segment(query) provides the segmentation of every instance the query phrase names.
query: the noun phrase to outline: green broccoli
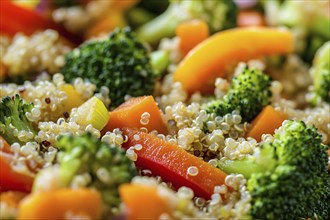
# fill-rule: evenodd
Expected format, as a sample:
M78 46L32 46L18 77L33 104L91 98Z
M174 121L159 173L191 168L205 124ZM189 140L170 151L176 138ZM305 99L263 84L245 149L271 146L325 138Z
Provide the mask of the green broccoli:
M258 219L305 219L309 218L324 219L329 219L330 215L330 176L327 172L327 168L328 156L326 151L329 147L322 144L322 138L314 126L307 126L303 121L287 121L275 132L273 143L265 143L255 150L254 154L248 158L241 160L233 161L224 159L219 161L219 167L224 171L230 173L242 173L248 180L247 187L251 194L252 198L251 217Z
M66 136L61 136L58 141L58 147L60 151L57 158L60 166L59 171L60 180L65 187L75 182L79 185L79 177L84 176L86 181L81 185L88 187L93 187L101 192L104 202L112 207L114 206L118 206L120 202L118 188L120 184L128 182L137 174L137 172L133 162L125 156L125 151L115 146L104 143L89 133L85 133L79 136L70 135Z
M285 25L299 32L303 33L303 39L299 39L299 44L301 45L297 52L301 55L304 60L308 62L311 62L318 48L324 43L329 40L330 36L330 18L328 14L329 3L326 1L311 1L307 2L303 1L285 1L278 9L279 12L278 17L278 21L279 25ZM304 43L302 46L302 42Z
M317 103L319 99L320 99L326 102L330 103L330 41L329 41L323 45L318 51L314 59L313 67L312 71L314 82L314 94L315 92L314 99L311 101L315 104Z
M96 85L98 90L104 85L110 90L111 108L116 107L124 102L125 95L134 96L151 95L154 89L156 76L151 66L148 51L141 42L137 40L130 28L118 29L110 34L108 39L101 41L96 41L85 43L65 56L66 63L62 70L65 80L69 82L78 77L88 80Z
M16 143L23 144L33 139L37 132L33 122L28 119L27 114L31 114L31 112L34 106L32 103L27 103L17 94L12 97L7 96L7 97L2 98L0 105L0 135L10 144Z
M137 34L139 38L152 44L159 42L162 38L167 37L173 37L175 33L176 26L180 23L187 20L197 19L201 19L206 21L210 28L211 32L214 32L233 27L236 25L237 7L235 3L231 0L196 0L192 1L178 0L171 0L168 9L160 15L154 19L142 26L137 30Z
M257 116L264 106L270 103L270 98L272 94L270 90L271 81L270 77L264 74L260 70L254 69L250 69L246 67L244 71L237 76L232 79L231 86L229 90L226 95L222 99L214 100L204 106L205 110L209 113L215 113L220 116L231 113L235 110L239 111L242 117L242 121L249 122Z

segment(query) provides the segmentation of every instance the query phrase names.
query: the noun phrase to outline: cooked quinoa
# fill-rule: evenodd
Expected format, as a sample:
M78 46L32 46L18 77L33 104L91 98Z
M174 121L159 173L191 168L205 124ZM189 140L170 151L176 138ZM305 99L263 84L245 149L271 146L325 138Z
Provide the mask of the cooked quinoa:
M56 31L50 29L36 33L31 36L27 36L23 34L17 34L10 42L5 44L1 43L1 45L6 45L1 47L1 61L7 66L8 70L8 76L12 77L16 77L21 76L25 74L30 74L43 71L47 71L50 73L54 73L58 72L60 68L64 65L64 54L71 50L70 46L63 41L60 37L59 33ZM2 37L2 42L4 41Z
M260 163L259 155L264 146L276 146L278 137L289 120L301 121L307 125L315 126L320 135L320 145L330 145L330 103L320 100L313 104L315 75L311 67L313 63L308 63L300 53L307 49L306 41L311 31L305 27L296 27L291 29L294 39L294 51L289 54L255 58L241 62L224 59L228 64L223 67L224 77L212 77L213 89L212 94L205 94L200 91L189 92L181 82L175 80L175 74L187 57L192 56L181 51L181 36L166 36L156 43L152 42L142 42L149 52L162 51L168 55L166 69L157 75L153 93L153 97L159 118L155 123L154 109L139 109L145 107L139 103L132 107L134 98L127 94L122 98L127 102L113 111L109 94L112 89L104 86L100 88L87 79L76 78L70 82L65 80L65 72L62 68L66 62L66 54L72 51L77 51L76 46L63 37L61 31L49 29L39 30L29 36L22 33L17 33L11 37L0 34L1 69L0 78L0 98L11 97L12 101L17 93L24 103L33 103L32 108L24 114L35 131L27 131L22 128L16 127L2 114L0 118L0 135L9 131L17 141L12 143L0 136L0 153L10 158L9 166L14 173L34 179L31 196L61 189L91 189L99 193L102 204L99 215L101 219L123 219L131 212L121 197L120 185L141 185L156 189L156 194L166 205L167 211L159 215L158 220L229 219L254 219L252 215L256 203L261 202L253 200L257 192L252 190L250 177L242 173L226 173L220 168L223 161L245 161L253 158L255 164ZM233 78L239 76L246 69L261 71L270 76L269 101L262 109L269 105L283 117L282 127L275 129L273 133L263 133L259 139L250 137L249 133L254 128L256 120L246 121L238 109L222 115L208 112L204 107L213 100L224 100L232 87ZM137 1L97 0L84 2L72 1L70 6L54 7L49 16L56 23L70 32L85 37L86 43L91 41L87 39L88 31L93 25L101 23L102 29L109 25L113 27L102 32L107 34L122 23L114 24L101 21L114 11L118 12L123 20L133 11L145 7ZM198 186L195 192L194 182L204 178L200 168L194 164L184 165L177 164L179 171L167 170L163 177L147 166L155 165L161 172L166 165L159 163L174 155L162 155L154 165L152 160L145 159L145 155L154 153L166 143L188 156L213 169L220 169L224 176L223 183L213 186L208 198L199 197ZM265 2L263 15L267 26L283 26L280 16L281 10L279 5ZM20 214L20 208L0 199L0 219L16 219ZM330 4L319 1L319 5L310 2L306 5L297 3L301 11L310 16L315 16L315 12ZM64 219L93 219L88 213L65 210ZM287 172L285 165L278 170L269 172L268 167L261 167L265 169L251 174L275 173L269 176L276 181L281 168ZM98 72L98 67L104 65L114 65L115 59L107 62L99 58L93 71ZM68 136L67 144L78 144L74 149L61 147L61 138ZM199 7L198 12L186 10L182 12L181 17L187 18L195 13L202 13L204 9ZM126 134L127 124L134 126L132 130L142 132L131 137ZM181 179L191 184L191 188L184 185L177 187L174 179ZM96 98L99 102L86 107L82 111L80 107L88 101ZM166 133L148 128L164 125ZM140 144L142 134L146 134L151 139ZM127 112L119 117L111 113L122 110ZM327 171L330 172L330 150L328 150ZM271 162L265 166L274 166L269 155L262 155ZM210 20L212 16L208 14L198 19ZM128 111L132 108L143 113L133 114ZM118 123L121 127L110 129L112 123ZM118 72L112 74L120 77L122 69L118 67ZM206 9L212 11L211 4L205 3ZM228 9L219 7L220 15ZM72 139L86 135L89 139ZM226 51L226 45L220 45L224 48L213 48ZM8 130L2 121L9 121ZM239 96L241 103L248 101ZM9 111L6 107L1 107L1 111ZM268 125L272 126L273 121L269 118ZM135 124L131 122L133 115L136 119ZM123 173L128 166L131 172ZM185 1L183 5L189 5L190 1ZM97 55L89 53L87 58ZM115 83L125 79L117 78ZM135 68L142 72L140 65ZM110 184L119 185L114 189ZM134 62L134 57L126 62ZM146 15L144 23L150 18ZM141 30L136 28L137 36ZM102 40L101 35L95 43ZM129 142L138 143L127 146ZM273 219L266 215L264 219ZM172 181L165 181L170 176ZM125 62L118 65L124 67ZM316 219L321 218L314 213ZM192 72L188 77L194 77ZM121 46L127 47L126 42ZM118 50L118 57L122 56Z

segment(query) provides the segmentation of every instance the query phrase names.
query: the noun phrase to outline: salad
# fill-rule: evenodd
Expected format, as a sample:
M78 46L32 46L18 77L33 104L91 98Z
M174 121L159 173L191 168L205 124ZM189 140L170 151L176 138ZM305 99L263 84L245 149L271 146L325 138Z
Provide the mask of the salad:
M193 219L330 219L330 3L326 0L304 1L280 0L25 0L1 0L0 20L0 219L34 220L39 219L159 219L164 220Z

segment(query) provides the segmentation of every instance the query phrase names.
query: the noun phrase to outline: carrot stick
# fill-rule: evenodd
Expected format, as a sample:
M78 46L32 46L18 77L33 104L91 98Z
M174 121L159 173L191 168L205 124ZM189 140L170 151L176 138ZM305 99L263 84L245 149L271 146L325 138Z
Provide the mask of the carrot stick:
M13 161L13 155L0 151L0 191L2 192L12 190L24 192L30 192L32 187L33 181L34 178L28 175L14 171L11 166L11 162Z
M265 26L265 19L263 15L260 12L256 11L248 10L250 11L244 10L246 11L240 11L237 18L237 26L240 27L244 27L261 26Z
M152 134L145 133L131 128L123 128L123 134L128 136L128 141L123 144L123 147L127 149L138 144L142 145L142 149L134 151L137 155L136 166L151 170L153 174L161 176L164 181L171 182L176 189L182 186L190 187L194 191L196 196L204 197L208 199L212 195L215 186L224 184L226 174L220 170L207 163L191 154L190 154L178 146L158 138Z
M122 128L126 127L135 128L139 128L144 127L148 129L148 131L156 130L160 133L167 134L167 128L162 118L162 114L157 105L153 97L151 96L144 96L130 99L109 113L110 117L108 123L103 130L103 134L107 131L111 131L116 128ZM143 117L143 114L151 115L148 120L144 120L140 117Z
M248 137L252 137L258 141L258 142L261 141L262 134L274 134L275 129L276 129L281 126L283 122L286 118L284 115L274 109L272 106L268 105L269 106L266 106L252 122L252 127L251 129L246 136Z
M58 190L40 193L31 194L21 201L19 208L18 219L24 220L31 219L35 220L56 219L99 219L101 211L102 202L100 194L96 191L92 189L60 189Z
M156 188L151 186L136 184L124 184L119 187L120 196L127 210L127 214L126 219L159 219L160 215L164 213L168 213L170 209L165 199L160 196ZM143 198L143 202L141 202L141 198Z
M245 61L267 55L271 55L289 53L293 50L293 38L291 32L285 30L281 30L273 28L259 27L260 28L240 28L223 31L213 35L199 44L190 51L180 63L173 77L175 81L181 82L186 91L187 91L191 94L197 91L207 94L213 93L214 89L214 80L218 77L226 77L225 71L226 66L234 64L240 61Z
M196 20L192 20L184 22L178 25L176 29L176 34L179 38L180 39L180 43L179 45L180 49L183 54L186 54L193 48L198 44L204 40L209 37L209 31L207 23L203 20L195 19Z

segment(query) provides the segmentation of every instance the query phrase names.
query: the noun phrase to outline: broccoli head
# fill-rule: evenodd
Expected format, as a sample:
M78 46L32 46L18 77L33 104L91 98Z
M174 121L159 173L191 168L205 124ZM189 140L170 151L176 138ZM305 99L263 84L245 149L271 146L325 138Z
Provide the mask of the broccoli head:
M273 143L265 143L255 150L254 154L250 157L239 161L220 160L219 167L229 173L240 173L248 178L247 186L252 196L251 216L257 219L304 219L308 218L329 219L330 215L330 176L327 172L327 168L328 156L326 151L328 147L322 144L322 138L314 126L307 126L303 121L285 121L281 127L275 132Z
M89 133L85 133L79 136L70 135L66 136L61 136L58 141L58 146L60 150L57 158L60 166L59 170L59 174L61 181L65 187L69 185L87 187L94 187L101 192L104 202L112 207L114 206L118 206L120 202L118 190L119 185L130 181L137 173L134 163L126 157L124 150L113 145L109 145L101 141Z
M324 101L330 103L330 41L326 43L318 50L314 59L313 67L312 71L314 82L314 88L315 98L312 102L318 102L319 98Z
M33 139L37 132L32 121L26 115L30 114L34 106L32 103L27 103L17 94L12 97L7 96L7 97L2 98L0 105L0 135L10 144L16 143L23 144Z
M221 99L216 100L212 101L205 106L205 110L209 113L215 113L220 116L231 113L235 110L239 111L242 117L242 121L246 121L248 122L255 118L262 109L265 106L270 103L270 98L272 94L270 90L271 81L270 77L264 74L260 70L254 69L250 69L246 67L244 71L237 76L232 79L231 86L229 90L225 96Z
M124 97L127 95L135 97L136 96L149 95L153 92L155 84L155 75L151 65L149 55L147 50L141 42L137 40L130 28L118 29L109 34L111 35L106 40L94 41L86 43L66 55L65 59L66 63L62 69L62 72L66 81L71 81L78 77L88 80L96 85L98 90L104 85L110 90L111 107L114 108L124 102Z
M237 7L235 3L231 0L196 0L192 1L180 0L171 0L169 6L166 11L154 19L139 28L137 32L139 38L150 43L156 43L165 37L173 37L175 33L176 26L180 23L184 21L195 19L201 19L207 22L211 31L214 32L233 27L236 25Z

